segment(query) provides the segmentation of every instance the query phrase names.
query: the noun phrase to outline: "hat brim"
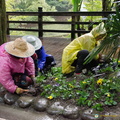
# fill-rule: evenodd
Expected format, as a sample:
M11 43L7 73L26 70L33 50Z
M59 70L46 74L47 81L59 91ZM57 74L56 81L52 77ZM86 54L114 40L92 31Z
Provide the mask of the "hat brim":
M28 37L32 37L35 38L36 42L35 40L35 45L33 45L35 49L36 50L40 49L42 47L42 43L40 39L35 36L31 35L25 35L27 36L23 36L22 38L27 41L27 42L31 44L28 40L29 40Z
M35 48L35 50L37 50L41 48L42 47L42 43L40 39L36 38L36 45L34 46Z
M24 51L20 51L19 49L15 49L13 45L14 41L10 41L12 42L8 42L5 46L5 50L10 54L14 56L24 58L32 56L35 52L35 48L29 43L27 43L28 49Z

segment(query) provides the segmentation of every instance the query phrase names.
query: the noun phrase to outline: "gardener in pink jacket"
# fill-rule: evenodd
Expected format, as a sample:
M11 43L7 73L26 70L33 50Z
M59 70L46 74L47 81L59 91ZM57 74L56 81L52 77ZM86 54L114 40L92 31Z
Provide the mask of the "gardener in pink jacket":
M9 92L14 93L20 94L26 91L30 91L26 88L30 85L34 83L34 80L33 82L35 75L35 69L33 59L29 56L32 56L34 54L35 50L33 46L21 38L17 38L15 41L7 42L0 46L0 84L2 84L4 88L6 88Z

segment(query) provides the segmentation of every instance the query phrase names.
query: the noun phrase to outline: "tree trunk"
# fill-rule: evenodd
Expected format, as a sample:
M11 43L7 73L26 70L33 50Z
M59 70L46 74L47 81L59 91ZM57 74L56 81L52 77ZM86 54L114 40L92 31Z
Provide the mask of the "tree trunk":
M102 0L102 11L111 11L112 9L112 5L111 0ZM105 17L105 18L109 16L104 15L103 18Z
M6 13L5 0L0 0L0 45L6 42L7 40L6 36L7 36L6 28L7 24L6 19Z
M111 9L111 0L102 0L102 11L111 11L112 7Z

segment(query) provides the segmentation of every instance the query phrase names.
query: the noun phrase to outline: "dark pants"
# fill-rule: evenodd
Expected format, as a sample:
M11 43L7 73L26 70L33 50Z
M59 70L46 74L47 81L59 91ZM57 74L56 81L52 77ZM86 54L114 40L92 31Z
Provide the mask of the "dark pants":
M98 60L93 59L92 61L87 64L82 64L85 62L85 58L88 56L89 52L90 51L84 50L80 50L82 51L79 51L77 55L77 59L73 62L72 66L75 66L75 73L81 73L83 69L87 68L85 69L87 69L87 71L92 69L90 68L92 68L98 65L99 64Z
M51 67L55 66L56 64L53 56L47 56L46 59L45 65L41 71L40 69L40 72L45 73L51 69ZM38 69L37 60L34 60L35 66L35 74L37 77L38 73Z
M46 59L45 65L41 71L39 72L46 73L48 73L46 72L52 69L50 68L56 65L56 64L53 56L47 56Z
M19 87L24 89L28 87L28 86L33 84L33 82L30 77L25 74L21 73L16 73L13 75L13 79L16 86L17 85Z
M53 56L47 56L46 58L46 62L44 68L47 68L50 64L51 67L55 65L56 65L55 61Z
M35 68L35 76L39 75L38 74L38 63L36 62L38 62L36 58L35 60L33 59L34 60Z

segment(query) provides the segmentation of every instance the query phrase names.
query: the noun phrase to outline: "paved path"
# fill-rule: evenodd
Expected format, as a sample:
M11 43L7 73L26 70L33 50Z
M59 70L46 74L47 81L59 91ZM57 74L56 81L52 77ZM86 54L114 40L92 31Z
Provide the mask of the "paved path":
M48 116L47 113L43 112L36 112L27 110L14 108L11 106L7 106L3 105L5 106L0 105L0 120L54 120L54 119Z

